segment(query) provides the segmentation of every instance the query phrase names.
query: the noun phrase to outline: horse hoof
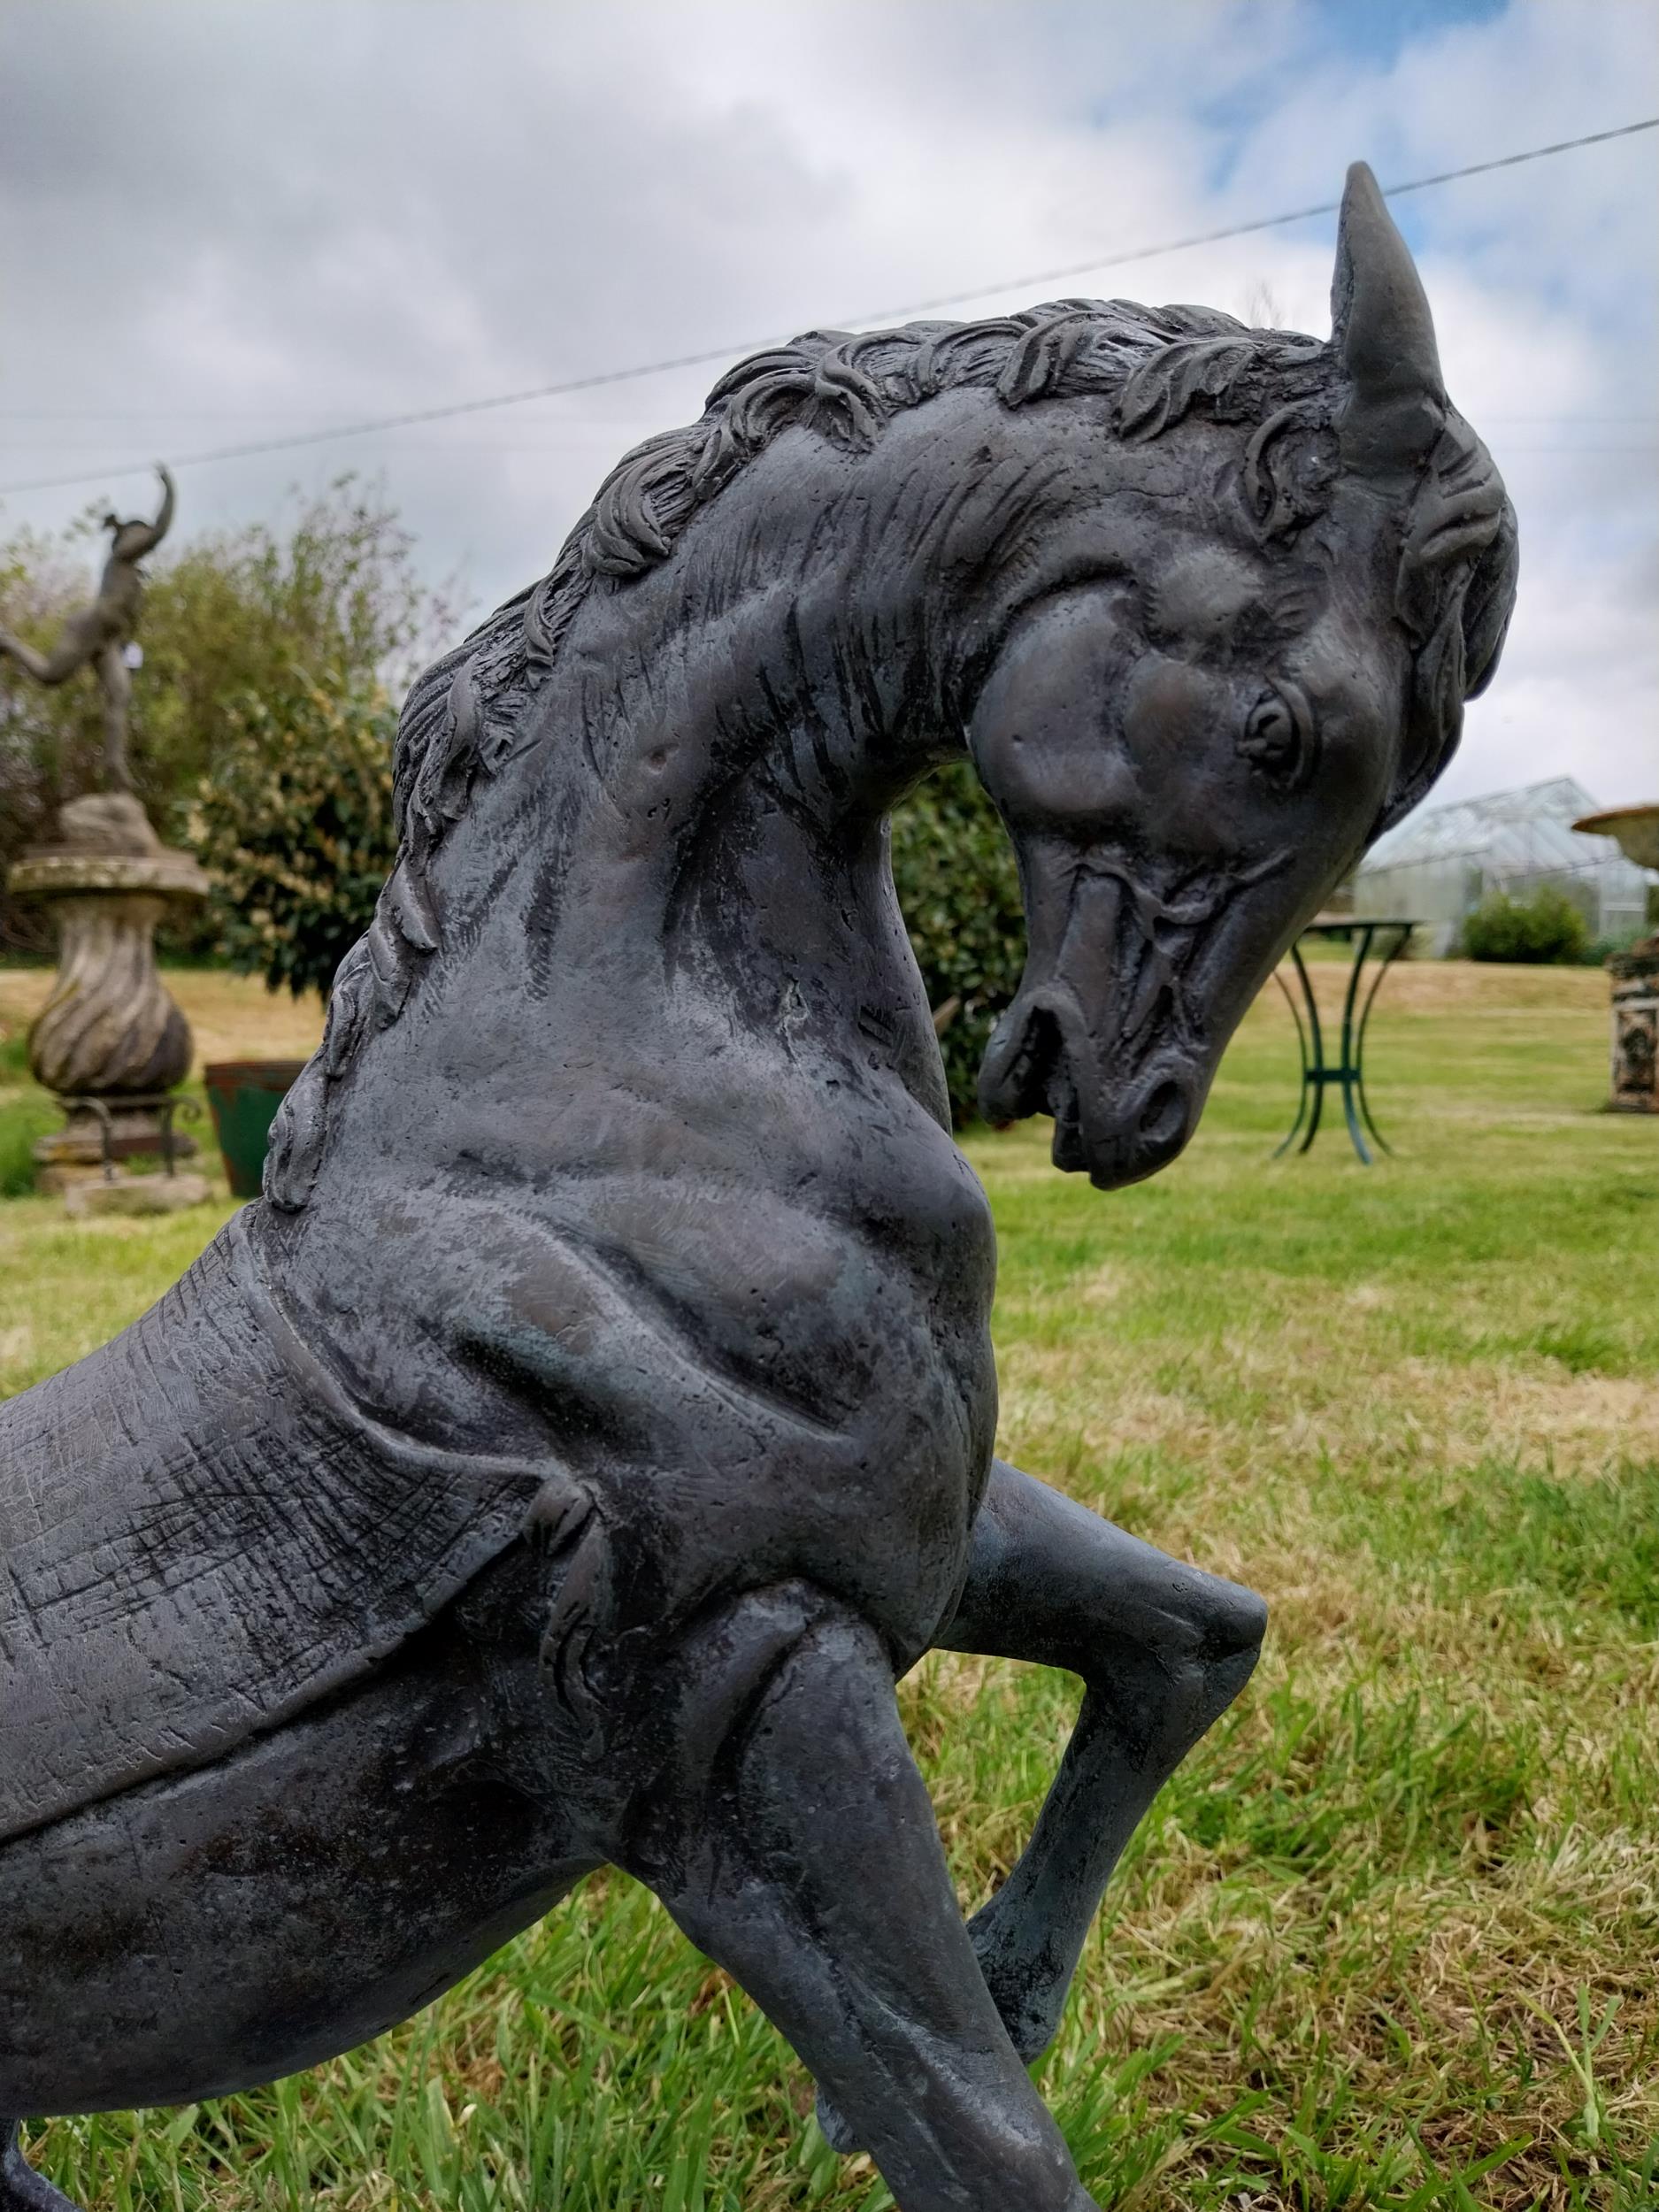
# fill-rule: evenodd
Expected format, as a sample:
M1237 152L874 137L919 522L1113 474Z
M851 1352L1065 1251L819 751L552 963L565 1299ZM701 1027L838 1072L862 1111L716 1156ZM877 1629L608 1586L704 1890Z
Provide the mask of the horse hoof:
M849 2124L820 2090L816 2101L816 2118L818 2128L833 2150L842 2155L854 2154L864 2147Z
M0 2212L80 2212L69 2200L26 2163L20 2150L18 2124L0 2123Z

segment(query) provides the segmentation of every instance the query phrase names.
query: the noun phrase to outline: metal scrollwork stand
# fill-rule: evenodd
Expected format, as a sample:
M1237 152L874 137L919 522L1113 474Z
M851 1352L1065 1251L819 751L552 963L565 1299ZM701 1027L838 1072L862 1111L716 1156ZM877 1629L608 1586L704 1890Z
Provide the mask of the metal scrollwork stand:
M1415 922L1398 918L1338 918L1316 920L1302 931L1289 953L1301 989L1301 1009L1280 968L1274 973L1295 1021L1301 1060L1301 1092L1294 1122L1272 1156L1279 1158L1294 1147L1302 1154L1311 1148L1321 1125L1325 1090L1333 1084L1340 1087L1346 1124L1354 1149L1363 1165L1374 1163L1365 1135L1386 1155L1393 1151L1377 1126L1363 1085L1363 1049L1371 1009L1386 972L1409 943ZM1342 1011L1339 1056L1333 1064L1325 1059L1325 1037L1310 976L1300 949L1302 937L1356 940ZM1394 941L1380 960L1362 998L1361 988L1364 968L1379 933L1395 932Z

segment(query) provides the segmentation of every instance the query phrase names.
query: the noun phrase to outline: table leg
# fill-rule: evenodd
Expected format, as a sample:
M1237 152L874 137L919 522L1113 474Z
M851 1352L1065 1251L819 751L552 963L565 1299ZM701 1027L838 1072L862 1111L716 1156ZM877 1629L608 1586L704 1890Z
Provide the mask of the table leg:
M1381 1150L1392 1156L1392 1147L1383 1138L1371 1110L1363 1079L1363 1050L1367 1028L1378 992L1390 967L1404 950L1412 933L1409 925L1399 930L1394 942L1376 970L1361 1010L1355 1039L1353 1059L1356 1087L1361 1111L1371 1137Z
M1363 926L1358 931L1343 1003L1339 1070L1344 1113L1350 1141L1361 1163L1369 1166L1373 1157L1365 1141L1358 1110L1358 1066L1356 1047L1356 1033L1355 1014L1361 978L1375 934L1373 928Z
M1308 1018L1306 1030L1294 997L1279 968L1274 972L1295 1020L1302 1071L1302 1087L1295 1118L1288 1133L1275 1150L1274 1158L1281 1156L1294 1145L1306 1117L1309 1124L1298 1150L1305 1153L1315 1140L1322 1116L1325 1071L1322 1031L1311 981L1298 946L1293 944L1289 953L1296 972Z

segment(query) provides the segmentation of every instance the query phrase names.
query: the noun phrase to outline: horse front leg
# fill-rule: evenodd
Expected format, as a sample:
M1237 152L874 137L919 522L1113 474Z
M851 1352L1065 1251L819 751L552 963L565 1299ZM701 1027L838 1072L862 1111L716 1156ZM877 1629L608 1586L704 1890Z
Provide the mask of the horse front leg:
M1027 1846L1006 1882L971 1924L970 1935L986 1981L1020 2056L1033 2060L1053 2039L1088 1930L1121 1853L1164 1781L1242 1688L1256 1663L1267 1608L1252 1592L1173 1560L1031 1477L998 1461L977 1522L969 1577L957 1610L938 1640L943 1648L1056 1665L1080 1676L1086 1690L1077 1726Z
M709 1654L684 1654L679 1671L714 1723L676 1723L682 1785L654 1786L631 1859L695 1944L741 1981L787 2037L850 2122L905 2212L1088 2212L1094 2202L1082 2187L1059 2131L1027 2078L986 1988L952 1889L930 1802L898 1722L892 1668L874 1632L844 1607L800 1585L744 1598L722 1624Z

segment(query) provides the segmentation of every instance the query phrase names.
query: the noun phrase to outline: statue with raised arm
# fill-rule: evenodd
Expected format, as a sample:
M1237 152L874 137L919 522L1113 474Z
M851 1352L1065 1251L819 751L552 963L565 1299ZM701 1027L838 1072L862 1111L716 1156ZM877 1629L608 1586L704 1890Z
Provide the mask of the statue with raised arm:
M44 902L51 913L58 946L57 979L28 1035L30 1071L65 1108L65 1125L42 1136L34 1146L38 1183L78 1205L90 1182L113 1183L116 1165L136 1155L194 1153L189 1137L172 1134L173 1093L188 1073L192 1055L191 1031L156 968L153 932L173 906L206 896L208 881L188 853L165 849L134 792L128 752L130 664L144 584L139 564L162 541L173 518L174 488L168 469L157 464L164 497L153 521L105 517L113 540L95 599L69 616L55 645L42 652L0 629L0 650L40 682L55 687L91 666L104 695L105 789L64 803L48 842L24 852L7 879L12 895ZM191 1193L182 1178L145 1184L146 1210L185 1202Z
M174 511L174 485L166 466L156 465L164 488L161 506L153 521L121 519L111 511L103 521L113 536L95 601L69 617L57 644L47 652L39 651L0 628L0 656L9 657L42 684L58 686L89 665L94 670L104 697L105 778L111 789L130 793L134 787L128 756L128 719L131 684L128 657L142 595L143 580L138 565L164 540Z

